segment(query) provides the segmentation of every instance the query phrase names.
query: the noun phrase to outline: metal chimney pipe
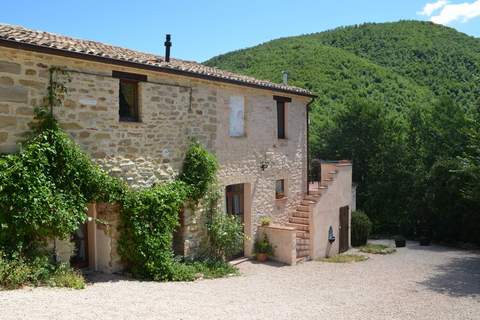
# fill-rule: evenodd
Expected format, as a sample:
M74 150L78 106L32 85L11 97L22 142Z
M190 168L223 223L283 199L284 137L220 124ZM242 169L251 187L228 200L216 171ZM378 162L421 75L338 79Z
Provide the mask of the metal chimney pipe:
M286 71L282 71L282 81L284 85L287 85L288 83L288 72Z
M171 36L170 34L166 34L166 40L164 44L165 46L165 62L170 62L170 48L172 45L171 40Z

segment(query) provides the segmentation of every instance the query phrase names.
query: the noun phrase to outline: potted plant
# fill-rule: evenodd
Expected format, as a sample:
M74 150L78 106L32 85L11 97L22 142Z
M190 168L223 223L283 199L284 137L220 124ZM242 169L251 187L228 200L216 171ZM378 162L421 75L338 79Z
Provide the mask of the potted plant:
M402 235L398 235L394 237L395 245L395 246L399 248L400 247L405 247L406 245L406 241L405 237L401 236Z
M269 226L272 221L272 219L268 216L264 216L260 217L260 225L263 226Z
M257 261L262 262L268 261L267 260L269 256L273 256L274 252L274 249L272 245L269 241L267 235L265 234L262 240L258 239L256 240L254 245L254 249L256 256Z

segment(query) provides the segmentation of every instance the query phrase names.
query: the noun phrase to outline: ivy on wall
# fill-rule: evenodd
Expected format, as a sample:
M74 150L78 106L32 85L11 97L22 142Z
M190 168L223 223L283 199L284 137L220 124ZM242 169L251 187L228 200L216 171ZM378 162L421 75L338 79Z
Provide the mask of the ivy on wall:
M31 255L49 238L68 238L86 219L87 204L96 201L121 203L119 252L129 271L135 276L157 280L193 280L198 269L207 270L212 266L218 271L231 272L231 267L224 264L182 264L174 259L172 244L173 233L179 224L178 215L183 205L187 202L196 206L214 184L218 166L216 158L197 142L192 142L187 152L182 172L177 179L171 182L139 190L132 190L122 180L110 176L91 160L68 135L60 129L53 115L53 106L60 106L67 91L65 83L69 81L68 73L56 67L50 69L48 93L41 106L35 109L36 118L32 125L32 132L19 153L0 156L0 250L15 255ZM241 230L241 224L237 221L237 229Z

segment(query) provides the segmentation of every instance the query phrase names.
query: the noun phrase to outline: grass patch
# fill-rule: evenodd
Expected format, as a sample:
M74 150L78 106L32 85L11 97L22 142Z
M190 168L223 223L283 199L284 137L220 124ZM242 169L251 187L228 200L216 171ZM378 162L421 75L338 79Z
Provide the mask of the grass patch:
M359 248L360 252L375 254L390 254L396 252L396 249L393 248L389 246L380 244L373 244L369 243L366 245Z
M334 263L349 263L365 261L369 258L363 255L351 254L339 254L341 255L336 255L331 257L318 259L318 261Z
M239 272L237 268L229 263L220 260L210 259L204 260L196 260L176 261L174 269L175 270L174 274L173 281L193 281L199 279L211 279L218 278L235 275L239 275Z

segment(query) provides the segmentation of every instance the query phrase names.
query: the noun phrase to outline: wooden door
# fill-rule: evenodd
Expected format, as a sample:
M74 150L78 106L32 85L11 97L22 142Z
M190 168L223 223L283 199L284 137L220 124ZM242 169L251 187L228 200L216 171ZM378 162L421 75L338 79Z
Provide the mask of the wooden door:
M341 253L347 251L349 248L349 206L345 206L340 208L339 217L339 223L340 221L339 230L339 252Z

